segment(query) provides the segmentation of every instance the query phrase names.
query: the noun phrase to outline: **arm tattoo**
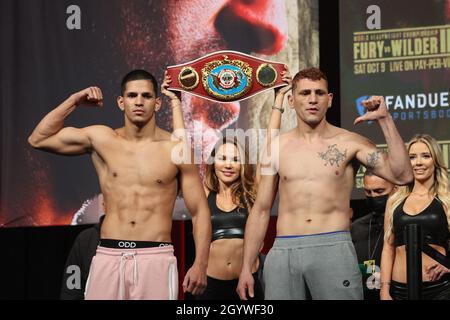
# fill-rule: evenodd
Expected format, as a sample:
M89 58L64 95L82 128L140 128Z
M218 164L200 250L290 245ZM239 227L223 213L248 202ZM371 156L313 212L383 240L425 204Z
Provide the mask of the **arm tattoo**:
M325 152L319 152L318 154L321 159L325 160L325 166L329 165L332 166L336 164L337 167L345 160L346 156L347 149L346 149L342 152L337 149L336 144L334 144L329 146Z
M373 170L379 163L380 158L381 156L384 152L383 150L377 149L377 150L371 153L368 153L366 158L367 160L367 168Z

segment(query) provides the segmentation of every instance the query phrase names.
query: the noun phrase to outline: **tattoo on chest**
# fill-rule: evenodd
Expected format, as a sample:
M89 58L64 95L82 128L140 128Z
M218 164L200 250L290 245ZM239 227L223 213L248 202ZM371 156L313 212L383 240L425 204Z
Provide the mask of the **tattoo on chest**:
M377 150L371 153L368 153L366 158L367 160L367 168L372 169L374 169L379 163L379 161L384 151L382 150L377 149Z
M318 154L321 159L325 160L325 166L329 165L331 166L336 165L338 168L341 163L343 163L346 157L347 150L346 148L343 152L338 149L336 144L334 144L329 146L325 152L319 152Z

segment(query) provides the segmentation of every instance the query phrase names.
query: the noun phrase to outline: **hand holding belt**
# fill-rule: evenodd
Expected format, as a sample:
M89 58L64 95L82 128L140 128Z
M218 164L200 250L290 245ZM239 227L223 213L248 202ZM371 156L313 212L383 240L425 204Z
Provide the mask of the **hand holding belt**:
M239 101L250 97L260 92L270 89L287 85L282 79L281 72L286 70L285 64L271 61L267 61L245 54L235 51L217 51L190 62L178 65L167 67L167 72L172 78L170 90L182 91L211 100L221 102Z

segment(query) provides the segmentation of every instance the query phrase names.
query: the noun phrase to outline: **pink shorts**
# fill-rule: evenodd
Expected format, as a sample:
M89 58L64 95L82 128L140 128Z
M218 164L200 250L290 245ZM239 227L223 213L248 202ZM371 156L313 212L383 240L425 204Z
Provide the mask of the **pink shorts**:
M86 286L85 299L88 300L176 300L178 296L178 279L177 260L173 253L173 246L158 247L135 249L123 249L107 248L98 246L96 253L92 261Z

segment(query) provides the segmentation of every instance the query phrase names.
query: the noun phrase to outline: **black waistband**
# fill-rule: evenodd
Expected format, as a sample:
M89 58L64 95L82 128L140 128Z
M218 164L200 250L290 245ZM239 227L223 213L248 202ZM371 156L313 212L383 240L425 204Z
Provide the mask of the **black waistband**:
M236 288L239 281L239 278L227 280L223 280L212 277L211 277L207 275L208 285L208 286L213 283L219 285L225 285L229 284L229 285L233 286L234 290ZM252 274L254 281L259 281L258 274L257 272L253 273Z
M443 299L448 300L450 297L450 274L445 274L442 278L437 281L428 281L422 282L422 299L426 300ZM390 286L390 293L391 297L395 300L404 300L408 299L408 288L406 283L402 283L398 282L392 280Z
M438 285L440 285L446 283L450 283L450 274L444 274L439 280L435 281L423 281L422 283L422 287L423 289L432 288ZM395 286L394 287L407 289L407 283L403 283L392 280L391 281L391 286Z
M165 242L143 241L134 241L126 240L104 239L100 239L99 246L106 247L106 248L123 249L132 249L147 248L158 247L173 246L173 244L169 242Z

